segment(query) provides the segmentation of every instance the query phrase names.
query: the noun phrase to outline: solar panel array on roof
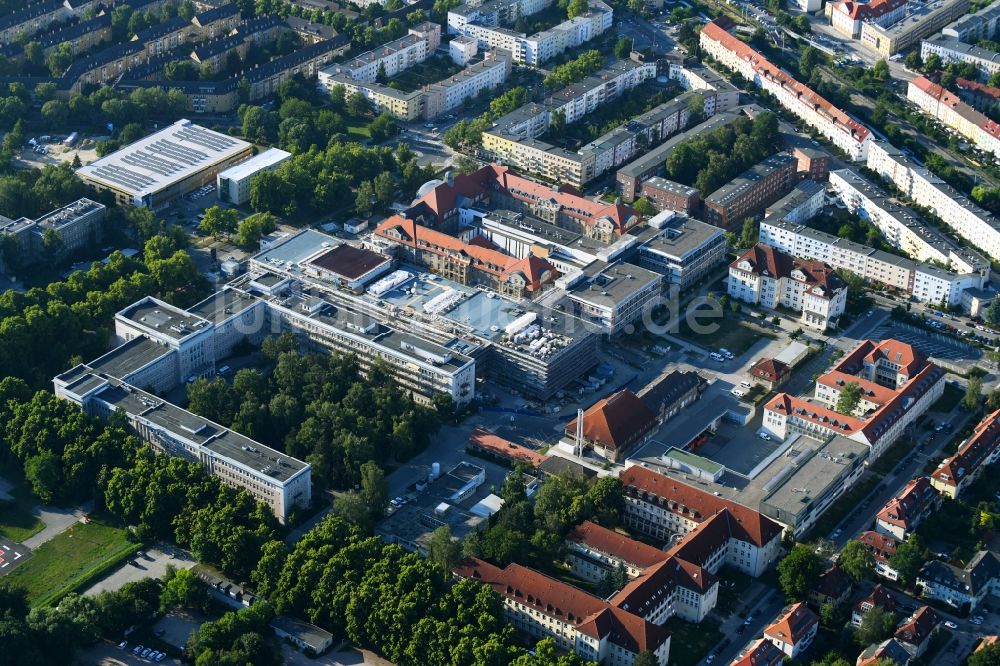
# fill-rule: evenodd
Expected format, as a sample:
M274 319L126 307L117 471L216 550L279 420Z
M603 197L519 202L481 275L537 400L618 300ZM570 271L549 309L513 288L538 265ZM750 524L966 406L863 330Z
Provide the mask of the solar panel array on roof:
M140 190L153 184L155 180L143 175L116 165L98 166L94 171L97 176L135 190Z

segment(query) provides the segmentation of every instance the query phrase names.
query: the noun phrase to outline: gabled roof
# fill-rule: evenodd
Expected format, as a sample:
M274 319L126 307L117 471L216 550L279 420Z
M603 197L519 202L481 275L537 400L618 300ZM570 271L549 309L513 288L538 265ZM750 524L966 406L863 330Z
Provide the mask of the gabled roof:
M605 639L634 653L656 649L669 639L669 632L664 628L648 622L642 618L572 586L520 565L511 564L502 569L477 558L466 558L453 571L458 576L479 581L491 586L501 596L514 600L543 615L574 626L576 630L592 638Z
M856 666L877 666L880 660L885 659L890 659L898 666L906 666L910 660L910 655L899 641L894 638L890 638L880 643L871 645L860 654L856 662Z
M938 494L926 477L919 477L908 482L898 497L891 498L877 515L879 521L902 528L908 531L914 529L919 518L929 505L938 498Z
M622 451L634 443L656 423L656 414L640 399L628 389L624 389L598 401L583 413L583 435L588 440L599 442L604 447L618 451ZM571 436L576 433L577 421L575 417L566 427L565 432Z
M786 609L777 621L764 629L764 636L788 644L795 645L808 637L814 627L818 626L819 618L804 603L799 602Z
M763 638L759 638L748 647L742 655L737 657L732 661L730 666L780 666L783 662L785 656L784 652L773 643Z
M893 612L896 606L895 599L889 591L885 587L880 584L876 584L872 591L868 596L861 599L855 603L853 610L859 613L863 613L872 608L876 607L884 610L888 612Z
M661 550L630 538L625 535L590 521L586 521L573 528L567 536L566 540L584 545L633 565L641 569L650 567L666 560L668 556Z
M833 291L845 288L845 284L832 267L822 262L802 259L786 254L766 244L758 243L730 264L731 268L742 270L740 263L749 262L753 274L766 276L775 279L788 278L804 284L814 294L824 296Z
M752 367L750 374L754 377L773 382L778 381L789 374L790 370L787 364L775 359L763 359Z
M926 605L920 608L897 629L894 637L902 643L919 646L928 638L941 621L936 612Z
M839 598L850 590L852 586L851 578L839 567L835 563L824 572L820 576L814 588L815 591L827 597L835 598Z
M853 20L860 21L876 19L887 14L896 9L905 6L907 0L873 0L867 3L855 2L851 0L845 0L841 2L834 3L833 10L844 14L848 16Z
M921 569L917 578L964 594L976 597L983 588L992 584L995 579L1000 578L1000 558L991 551L979 551L969 562L964 569L938 560L927 562Z
M1000 410L996 410L980 421L973 434L958 451L955 455L944 459L941 465L930 474L937 482L956 487L966 478L972 474L992 456L1000 444Z
M872 551L873 555L876 560L884 563L895 554L897 548L900 542L892 536L871 530L860 533L856 540L862 543Z
M522 274L526 282L528 290L531 291L538 289L544 282L549 281L558 275L557 271L546 259L529 254L507 268L504 272L503 277L507 277L516 273Z
M760 513L726 499L688 485L639 465L632 465L620 474L627 493L654 503L697 523L706 523L718 514L721 518L713 529L723 529L734 538L751 543L760 547L780 537L783 528L779 524ZM675 547L674 555L699 564L702 560L681 555ZM693 541L690 536L681 544Z

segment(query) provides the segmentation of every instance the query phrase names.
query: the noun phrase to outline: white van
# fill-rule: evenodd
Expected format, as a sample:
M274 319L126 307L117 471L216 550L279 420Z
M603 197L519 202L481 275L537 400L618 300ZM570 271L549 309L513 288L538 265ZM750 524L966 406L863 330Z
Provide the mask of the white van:
M228 365L224 365L217 369L217 374L221 374L220 375L228 373L230 371L230 367Z

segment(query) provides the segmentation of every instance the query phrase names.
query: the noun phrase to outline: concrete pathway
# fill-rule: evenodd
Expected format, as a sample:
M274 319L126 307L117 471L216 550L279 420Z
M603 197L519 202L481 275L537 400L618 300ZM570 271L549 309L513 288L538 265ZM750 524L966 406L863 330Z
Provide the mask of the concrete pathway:
M24 541L24 545L34 550L46 542L64 532L81 519L83 514L92 510L92 502L88 502L80 507L73 509L60 508L42 505L33 507L32 513L46 525L44 529Z

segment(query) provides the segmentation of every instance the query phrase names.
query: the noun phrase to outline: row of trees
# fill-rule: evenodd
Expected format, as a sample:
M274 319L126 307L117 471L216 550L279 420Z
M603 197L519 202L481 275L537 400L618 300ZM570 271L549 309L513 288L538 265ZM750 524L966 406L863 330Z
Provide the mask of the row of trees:
M194 381L188 388L189 409L300 459L313 463L313 481L322 487L351 488L359 483L362 464L372 460L382 464L394 459L406 459L425 448L440 423L434 408L417 404L399 388L386 368L378 362L362 379L356 357L322 353L300 354L297 341L290 333L264 341L263 352L275 366L269 377L254 369L239 370L231 385L222 379Z
M577 82L601 69L605 63L605 57L600 51L593 49L585 52L576 58L553 68L550 73L544 80L545 87L551 90Z
M778 151L779 142L778 119L772 112L763 112L752 120L748 118L740 118L733 123L694 138L677 146L667 159L666 168L668 177L679 182L697 187L704 197L746 169Z
M441 136L444 143L455 149L476 146L481 143L481 136L483 132L491 128L494 121L526 103L528 98L527 90L522 87L517 86L492 99L488 111L471 120L461 119ZM488 90L484 93L490 94Z
M83 358L94 358L105 351L114 312L151 293L181 305L193 302L205 293L206 283L188 254L177 247L175 241L165 236L156 236L146 242L144 259L128 258L118 252L113 253L106 263L94 263L89 270L75 272L66 281L50 283L46 289L34 288L24 293L7 291L0 295L0 366L6 375L23 379L32 387L48 386L52 377Z
M250 576L258 593L271 601L276 611L302 617L356 644L371 648L400 665L437 664L444 666L468 664L584 666L583 660L572 654L557 658L549 641L542 642L533 658L514 645L512 628L505 622L501 598L489 587L473 581L450 582L446 571L436 564L375 537L367 537L339 517L328 517L290 549L282 541L271 541L262 548L258 565Z

